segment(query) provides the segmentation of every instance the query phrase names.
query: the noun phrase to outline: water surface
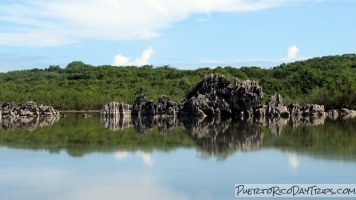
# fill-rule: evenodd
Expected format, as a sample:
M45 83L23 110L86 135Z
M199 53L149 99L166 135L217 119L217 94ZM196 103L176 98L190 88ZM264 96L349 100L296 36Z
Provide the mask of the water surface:
M325 119L284 120L280 119L243 120L215 118L210 119L184 118L139 118L101 119L98 114L70 114L63 118L54 120L16 120L12 122L2 119L0 135L0 199L132 199L234 199L234 183L332 183L355 183L356 155L356 144L355 119L333 121Z

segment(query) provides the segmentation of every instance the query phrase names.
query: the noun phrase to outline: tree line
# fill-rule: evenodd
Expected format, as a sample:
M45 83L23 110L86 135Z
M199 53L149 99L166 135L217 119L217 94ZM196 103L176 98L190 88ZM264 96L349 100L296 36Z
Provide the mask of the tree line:
M308 102L322 104L328 109L346 107L356 110L356 54L345 54L343 55L319 57L280 65L272 68L248 67L237 68L229 66L223 67L219 66L213 69L207 68L201 68L194 70L182 70L169 66L156 67L149 65L140 67L134 66L127 66L119 67L106 65L102 66L92 66L79 61L70 62L64 69L58 66L50 66L44 70L36 68L29 70L12 71L0 74L0 102L8 101L13 102L18 102L31 100L41 104L51 105L60 110L79 110L100 109L102 105L112 101L118 101L132 103L138 94L145 93L154 100L163 94L169 96L172 100L181 101L202 79L206 75L213 73L221 74L230 80L236 79L241 80L251 79L257 80L263 88L265 102L275 91L281 93L287 104L296 101L302 104Z

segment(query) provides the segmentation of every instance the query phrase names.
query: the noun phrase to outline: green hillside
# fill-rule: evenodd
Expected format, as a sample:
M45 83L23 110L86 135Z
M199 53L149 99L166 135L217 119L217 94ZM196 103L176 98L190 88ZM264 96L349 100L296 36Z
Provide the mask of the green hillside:
M164 94L177 101L183 100L185 95L207 74L216 73L225 75L229 80L236 79L244 80L249 79L258 80L263 89L266 98L275 92L280 92L288 103L295 100L301 103L308 102L325 104L327 108L345 107L356 109L356 54L346 54L341 56L328 56L290 63L267 69L256 67L244 67L238 68L230 67L202 68L195 70L181 70L167 66L161 67L145 66L141 67L129 66L125 67L103 66L91 66L79 61L71 62L67 67L51 66L45 69L38 69L15 71L0 74L0 102L7 101L18 102L26 100L32 100L38 103L51 105L58 109L64 110L77 109L99 109L104 104L112 100L132 103L136 95L145 92L153 99L157 99L159 95Z

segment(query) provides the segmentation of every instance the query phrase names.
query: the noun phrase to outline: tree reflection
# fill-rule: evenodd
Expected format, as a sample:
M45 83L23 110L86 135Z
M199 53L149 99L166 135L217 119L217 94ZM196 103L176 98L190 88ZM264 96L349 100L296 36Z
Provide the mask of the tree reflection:
M35 118L1 119L0 136L0 145L15 148L47 149L51 152L58 152L64 148L71 156L81 156L90 152L135 151L150 152L156 150L169 151L179 148L197 148L202 158L213 157L223 159L237 151L251 151L266 147L298 151L330 156L331 154L348 156L356 154L356 134L354 130L356 119L334 121L327 118L238 118L221 118L217 117L207 118L195 118L170 116L102 118L98 115L92 114L92 117L83 117L83 114L68 114L68 116L60 119L56 118Z

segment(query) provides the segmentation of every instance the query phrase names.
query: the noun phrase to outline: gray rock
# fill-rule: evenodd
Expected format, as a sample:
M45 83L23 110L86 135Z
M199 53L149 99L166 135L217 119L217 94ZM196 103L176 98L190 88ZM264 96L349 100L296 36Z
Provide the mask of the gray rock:
M260 108L258 108L254 110L254 116L259 117L266 116L267 105L264 105Z
M313 104L308 104L304 105L301 109L302 115L305 116L313 116L315 117L320 116L324 116L325 114L324 106L323 105Z
M266 115L272 117L281 117L288 118L289 116L289 112L283 101L282 97L279 93L275 93L275 94L271 96L267 104Z
M288 110L291 116L298 116L302 114L301 111L301 106L296 102L291 103L288 107Z
M219 115L230 115L233 113L243 113L251 115L253 109L261 107L262 97L262 89L256 81L252 81L248 80L243 82L237 82L237 81L233 84L228 84L228 81L223 76L215 74L211 74L213 75L206 76L204 80L197 85L187 96L187 100L183 104L182 113L184 114L195 115L203 113L208 116Z
M212 74L205 77L203 81L202 81L186 96L186 100L181 103L181 107L178 113L180 115L203 116L207 115L210 116L218 115L222 114L227 115L231 115L232 113L228 100L230 96L230 90L228 87L228 82L222 75Z
M260 108L262 105L262 100L263 96L262 89L258 84L256 81L253 81L247 80L243 82L237 82L237 81L233 84L229 85L229 98L228 102L229 102L231 107L232 107L233 112L238 113L244 112L255 109Z
M143 94L138 96L137 96L134 102L132 109L132 114L137 115L141 115L143 113L147 113L147 111L145 111L146 108L149 101L149 100L145 94Z
M120 102L115 102L113 101L105 105L101 108L101 115L107 116L130 115L131 113L131 105Z
M49 116L60 116L60 115L59 111L55 110L53 107L49 106L37 105L35 102L29 101L25 102L20 102L16 107L14 103L5 102L0 104L0 108L1 114L4 117L33 117L38 116L36 117Z
M170 100L167 96L163 95L161 95L158 100L157 105L157 114L162 115L175 115L178 108L178 104L175 102Z
M211 114L211 110L208 104L208 100L205 95L200 94L196 97L192 97L183 103L182 108L178 114L181 115L200 116L206 116L208 113L209 115Z

